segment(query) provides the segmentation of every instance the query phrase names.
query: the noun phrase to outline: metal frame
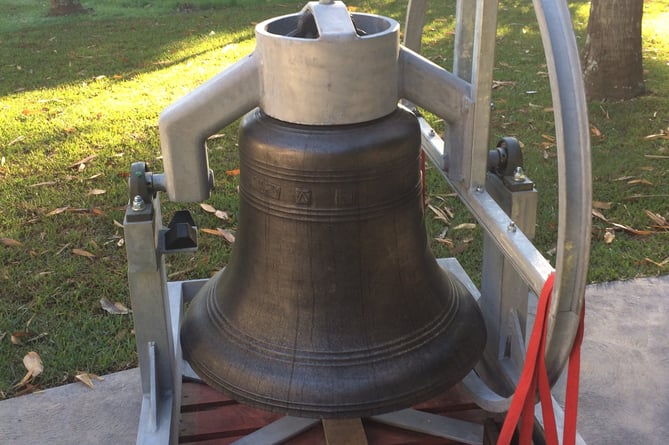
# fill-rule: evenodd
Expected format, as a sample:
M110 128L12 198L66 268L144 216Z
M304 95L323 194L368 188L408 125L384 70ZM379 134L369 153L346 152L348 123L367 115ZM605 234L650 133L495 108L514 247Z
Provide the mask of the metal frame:
M408 7L405 47L400 48L399 94L405 104L430 110L447 123L443 139L421 119L423 149L485 230L483 295L479 301L486 314L486 324L496 339L487 346L484 362L461 383L481 407L492 412L505 412L524 357L524 334L532 319L527 313L527 290L537 295L554 269L531 242L535 200L533 193L500 198L506 191L487 177L486 165L489 143L490 105L498 0L458 0L453 73L431 63L408 48L419 50L427 0L411 0ZM164 234L157 191L167 191L183 200L199 200L208 195L211 183L206 153L189 149L257 104L257 61L251 55L238 63L234 70L222 73L189 95L190 99L161 117L161 138L171 142L162 148L166 165L185 167L184 175L143 175L144 186L132 188L124 224L129 267L128 278L135 321L143 396L137 444L176 444L182 376L190 371L182 362L178 336L182 302L192 297L203 281L167 283L160 238ZM560 376L572 346L584 300L585 279L589 254L591 187L589 132L578 54L565 0L533 0L546 54L554 107L558 153L559 204L558 247L556 263L557 280L550 310L546 359L549 376L553 382ZM312 425L314 421L287 417L238 443L251 443L259 437L272 437L265 443L278 443ZM442 424L410 410L374 418L439 436ZM477 426L468 423L463 429L448 427L448 435L472 429L475 435ZM240 92L235 86L251 79L251 88ZM232 94L225 101L211 100L223 92ZM197 109L207 104L206 121ZM178 122L173 125L162 125L174 116ZM182 178L188 178L188 187L183 187ZM188 150L178 151L181 142ZM497 201L506 201L509 205L501 206Z

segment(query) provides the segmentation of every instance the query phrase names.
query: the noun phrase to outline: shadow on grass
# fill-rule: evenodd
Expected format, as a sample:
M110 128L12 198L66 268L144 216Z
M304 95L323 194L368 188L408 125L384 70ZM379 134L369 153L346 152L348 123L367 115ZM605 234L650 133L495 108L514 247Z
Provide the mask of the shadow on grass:
M51 88L88 80L100 76L128 78L181 64L210 51L214 51L232 43L237 43L253 38L255 23L276 14L281 5L249 7L233 7L225 10L199 11L187 14L174 14L140 18L96 19L91 16L80 16L80 20L73 22L46 23L36 27L27 28L11 33L0 34L0 50L3 54L3 64L0 76L0 96L26 91Z

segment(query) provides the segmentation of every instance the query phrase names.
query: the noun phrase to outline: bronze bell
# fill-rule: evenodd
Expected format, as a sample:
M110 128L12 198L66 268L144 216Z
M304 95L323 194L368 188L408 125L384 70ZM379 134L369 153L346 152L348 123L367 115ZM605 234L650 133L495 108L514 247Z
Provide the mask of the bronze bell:
M340 114L336 111L362 98L329 96L327 92L305 105L276 104L273 97L261 99L260 107L244 116L239 135L240 165L240 195L239 226L230 263L204 286L189 307L180 331L184 357L204 381L246 404L293 415L312 417L361 417L404 408L427 399L460 381L479 361L485 342L485 325L475 300L451 273L439 267L428 246L421 198L420 131L416 116L397 105L396 91L390 107L385 96L366 110ZM262 40L287 38L290 48L284 48L283 57L304 54L296 43L317 46L328 34L328 20L352 21L348 14L322 13L322 9L339 5L310 3L302 13L259 24L258 54ZM351 46L361 39L360 27L369 26L364 36L387 38L397 43L398 26L390 19L353 14ZM307 49L312 64L340 72L363 60L341 67L331 52L315 62L312 55L319 52ZM316 37L294 37L309 20L316 23ZM319 114L304 110L322 100L333 106ZM325 50L344 53L340 37L336 46ZM289 82L292 78L281 71L275 78ZM370 59L382 53L377 42ZM299 94L312 94L310 83ZM322 80L316 70L314 85ZM340 22L331 29L342 30Z

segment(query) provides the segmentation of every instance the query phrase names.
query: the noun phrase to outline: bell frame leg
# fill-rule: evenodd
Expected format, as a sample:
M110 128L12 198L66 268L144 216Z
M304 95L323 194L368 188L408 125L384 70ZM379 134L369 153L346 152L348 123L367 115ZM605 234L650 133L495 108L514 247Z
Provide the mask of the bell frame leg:
M173 319L167 296L165 265L156 243L161 225L159 198L152 199L149 195L128 205L124 222L125 239L128 261L128 279L133 312L141 378L142 402L137 439L137 445L154 445L176 444L178 440L178 425L181 390L181 374L176 367L180 362L180 348L173 335Z

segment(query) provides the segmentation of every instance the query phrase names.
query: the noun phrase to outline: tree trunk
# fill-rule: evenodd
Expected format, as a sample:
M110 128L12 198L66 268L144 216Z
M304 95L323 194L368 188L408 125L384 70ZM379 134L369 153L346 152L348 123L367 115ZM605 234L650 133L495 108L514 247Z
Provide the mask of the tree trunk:
M643 11L643 0L592 0L583 57L584 76L587 99L598 100L608 99L615 100L623 100L638 96L644 92L641 26Z
M60 16L65 15L86 13L91 12L91 9L85 8L81 5L80 0L50 0L50 7L49 16Z

